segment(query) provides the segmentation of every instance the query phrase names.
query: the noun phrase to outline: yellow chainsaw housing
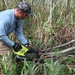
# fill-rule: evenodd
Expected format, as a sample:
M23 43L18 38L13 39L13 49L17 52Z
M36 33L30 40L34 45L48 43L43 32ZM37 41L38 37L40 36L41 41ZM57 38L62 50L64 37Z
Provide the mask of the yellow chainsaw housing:
M12 50L14 54L20 55L21 56L25 56L25 54L28 50L25 46L21 45L22 47L22 49L19 49L18 52L16 52L13 50Z

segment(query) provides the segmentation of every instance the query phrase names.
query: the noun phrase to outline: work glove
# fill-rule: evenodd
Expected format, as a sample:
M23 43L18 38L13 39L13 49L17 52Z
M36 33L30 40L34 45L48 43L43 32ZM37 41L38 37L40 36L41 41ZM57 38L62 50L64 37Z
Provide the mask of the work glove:
M25 56L25 53L27 53L28 49L22 45L18 44L19 43L15 43L13 47L13 50L12 50L14 54L22 56Z
M13 48L15 52L20 51L18 50L22 48L22 46L20 44L16 43L15 42Z
M29 43L27 43L24 45L27 49L28 48L27 54L28 53L34 53L38 54L39 50L38 52L38 49L33 48Z

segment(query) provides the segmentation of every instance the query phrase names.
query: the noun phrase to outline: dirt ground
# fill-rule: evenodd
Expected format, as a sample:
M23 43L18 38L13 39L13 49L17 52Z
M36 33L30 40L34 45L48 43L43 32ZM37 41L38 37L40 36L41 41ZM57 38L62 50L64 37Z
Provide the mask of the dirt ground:
M2 42L0 40L0 55L7 55L8 51L11 51L11 49L6 45Z

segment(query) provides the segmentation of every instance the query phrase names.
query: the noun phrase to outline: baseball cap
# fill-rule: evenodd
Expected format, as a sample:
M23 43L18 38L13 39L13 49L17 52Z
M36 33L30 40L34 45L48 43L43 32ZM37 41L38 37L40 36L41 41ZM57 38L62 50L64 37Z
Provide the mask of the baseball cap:
M20 9L29 16L33 16L33 12L32 14L31 9L30 3L29 5L28 2L24 1L21 1L21 3L20 1L16 7L18 7Z

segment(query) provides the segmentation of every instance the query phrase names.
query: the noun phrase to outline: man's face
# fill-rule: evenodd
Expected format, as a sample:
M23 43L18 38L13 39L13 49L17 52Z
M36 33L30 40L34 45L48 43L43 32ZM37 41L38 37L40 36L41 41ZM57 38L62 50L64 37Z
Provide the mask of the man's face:
M21 11L19 13L19 18L21 19L25 19L27 16L27 14Z

